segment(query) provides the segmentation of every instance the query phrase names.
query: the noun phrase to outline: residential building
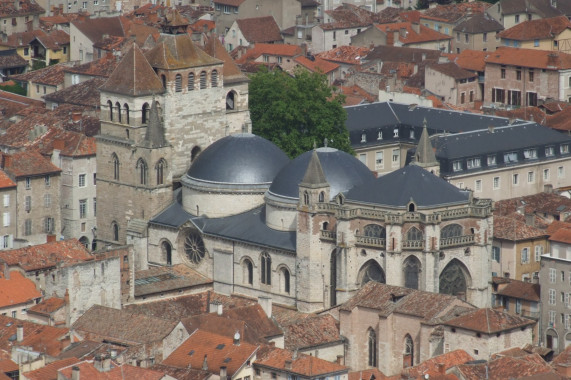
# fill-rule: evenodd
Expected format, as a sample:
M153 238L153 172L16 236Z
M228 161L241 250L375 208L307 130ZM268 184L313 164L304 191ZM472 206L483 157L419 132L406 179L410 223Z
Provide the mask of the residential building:
M340 46L337 48L314 55L316 57L339 65L340 74L340 78L344 79L349 71L356 66L361 64L361 59L367 55L371 49L367 47L349 46Z
M69 300L68 297L61 298L57 297L50 297L52 298L45 299L37 304L27 309L27 320L40 324L43 324L51 326L60 326L66 324L68 312L67 308L69 304Z
M77 363L71 364L57 370L57 380L75 380L80 376L82 378L97 379L103 376L110 378L116 377L123 378L153 380L173 380L173 377L166 375L164 371L160 371L148 368L143 368L125 363L119 364L113 362L109 354L105 355L96 355L94 359Z
M444 52L450 52L450 46L451 36L443 34L418 23L403 22L398 23L376 24L372 27L358 34L351 39L351 44L356 46L387 45L415 48L437 50Z
M9 269L6 264L3 264L3 270L0 274L0 285L2 289L2 294L0 298L0 314L14 318L24 320L28 319L27 311L42 300L42 293L38 290L33 282L18 271Z
M557 17L534 20L524 21L498 34L501 39L502 46L510 46L531 49L551 51L558 51L566 53L571 53L571 22L567 17L562 15Z
M19 55L17 53L16 49L6 50L0 51L0 75L4 78L12 75L16 75L25 72L28 66L28 62Z
M277 64L285 71L292 72L296 65L294 59L304 54L303 49L297 45L257 43L251 47L242 55L236 60L236 64L241 65L251 62L254 62L262 64Z
M44 96L45 104L45 108L52 110L60 106L65 105L83 107L91 112L89 114L97 115L100 108L100 97L99 88L105 83L106 79L105 77L93 77L95 78L76 84L70 85L63 89ZM77 119L81 119L81 115L79 111L73 116Z
M51 94L64 88L64 69L72 64L70 63L60 63L37 70L31 71L26 73L13 76L10 78L20 84L27 92L27 96L35 100L43 100L43 96L46 95Z
M498 33L504 29L502 25L486 13L478 13L460 23L453 28L454 38L452 41L452 51L458 54L467 49L493 52L500 44Z
M484 13L491 4L481 1L474 1L476 2L458 3L454 3L446 5L438 5L435 7L425 10L420 16L420 23L429 28L446 35L453 36L453 29L458 25L475 14Z
M64 70L64 88L67 88L73 85L81 83L96 78L108 78L118 65L121 57L112 54L108 54L103 57L86 63L66 67Z
M18 223L16 218L17 214L17 183L11 179L4 170L0 170L0 196L2 200L2 223L0 229L0 247L2 250L6 249L10 249L14 247L14 237L17 236Z
M508 29L524 21L555 17L559 16L563 14L568 16L571 11L565 1L557 0L537 0L533 1L523 0L501 0L486 10L490 15L498 21L503 24L504 28Z
M569 289L571 282L571 258L568 253L571 249L571 228L561 228L550 236L550 251L541 256L541 267L539 275L541 288L541 300L542 306L541 311L540 344L552 349L556 354L561 352L571 344L571 315L569 306L571 293Z
M0 8L0 30L6 35L10 35L14 33L19 33L31 30L35 30L39 28L39 19L45 13L45 9L39 4L32 0L24 0L17 2L10 1L4 2Z
M441 97L442 101L457 106L469 108L474 108L475 102L481 101L482 95L480 91L477 74L472 71L465 70L461 68L455 63L451 62L428 65L425 70L425 89Z
M224 40L227 50L230 51L239 46L248 46L259 43L272 44L281 44L283 41L279 27L273 16L268 16L264 17L243 19L239 19L232 23L230 28L225 35Z
M212 289L212 280L189 268L181 264L172 266L161 266L135 272L134 281L134 299L128 300L133 303L140 302L147 302L162 298L194 294Z
M79 19L71 22L70 27L70 61L78 61L82 64L102 57L96 57L93 45L104 37L104 35L122 37L126 36L129 23L127 19L119 17L101 17L103 18L83 19ZM82 2L85 4L89 2Z
M332 85L336 79L340 77L339 70L339 65L335 63L321 59L322 58L311 56L312 57L298 56L295 60L296 66L301 67L311 72L317 72L326 75L329 84Z

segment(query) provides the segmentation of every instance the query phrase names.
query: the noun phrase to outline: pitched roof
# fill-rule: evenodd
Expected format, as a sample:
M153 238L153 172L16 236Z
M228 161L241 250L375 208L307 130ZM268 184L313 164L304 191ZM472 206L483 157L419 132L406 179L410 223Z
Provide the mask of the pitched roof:
M23 338L22 342L18 342L18 345L31 347L36 351L46 353L51 356L58 356L63 347L63 340L68 336L69 330L66 328L60 328L34 323L28 321L11 318L0 314L0 349L11 350L16 338L17 328L18 325L23 326Z
M71 104L81 106L93 107L94 110L100 107L100 94L99 89L106 81L106 79L101 77L95 77L95 78L70 86L66 88L44 96L45 101L54 102L60 104Z
M130 22L126 18L121 16L122 17L112 17L90 18L70 22L93 43L102 39L104 35L126 37L125 32Z
M9 17L13 17L29 15L39 15L45 13L45 10L38 4L34 1L30 0L22 0L17 4L12 1L4 1L0 2L0 17L4 18Z
M72 370L74 366L79 368L82 379L97 380L122 380L126 379L149 380L160 380L164 378L164 374L165 373L147 368L134 366L127 364L118 365L113 363L109 371L103 372L96 369L93 363L93 359L65 367L57 371L67 379L72 379Z
M365 47L349 46L344 45L333 49L316 54L315 56L322 59L330 61L353 65L361 63L361 58L366 56L369 53L370 49Z
M462 69L456 63L450 62L445 63L433 64L428 66L428 68L439 72L455 79L456 80L466 79L473 78L477 76L474 72Z
M190 367L195 368L204 368L204 361L207 360L207 371L218 374L221 366L226 366L228 375L233 376L256 351L258 347L242 341L238 344L234 344L233 338L224 336L209 332L200 330L196 330L192 335L165 359L161 364L182 368Z
M526 358L516 358L508 356L504 356L488 362L480 362L468 363L457 366L447 372L456 375L465 380L481 380L487 377L490 379L509 379L516 378L521 379L525 376L529 376L541 374L540 379L545 379L547 374L554 371L547 363L530 360Z
M509 297L514 298L537 302L540 301L540 288L539 284L509 279L508 283L498 285L498 290L496 294Z
M233 83L237 82L248 81L248 79L242 72L218 38L214 35L206 37L204 48L204 50L209 56L220 59L224 62L223 64L224 84Z
M80 360L74 357L56 361L48 364L45 366L36 370L31 371L23 373L26 379L31 380L57 380L58 376L57 375L59 369L78 363Z
M550 241L558 242L567 244L571 244L571 229L565 228L561 228L556 231L556 232L552 234L549 238Z
M494 238L515 241L519 241L539 238L548 236L544 228L537 228L540 226L533 226L526 223L525 215L514 213L508 216L494 216Z
M71 264L91 260L92 256L87 251L84 245L76 239L69 239L10 250L0 251L0 259L4 260L10 266L18 266L26 271L32 271L46 268L55 267L58 263Z
M527 214L539 213L537 214L556 215L571 211L571 199L555 193L540 192L532 195L525 196L507 199L495 202L495 208L494 215L508 215L519 210L517 209L524 205L524 213Z
M552 39L556 37L566 29L571 29L571 22L566 16L560 15L562 16L533 20L527 20L516 25L499 33L498 36L504 39L516 40L521 41L526 41L538 39Z
M71 64L69 63L61 63L59 64L51 65L41 69L32 71L22 74L11 76L10 78L17 81L23 81L30 82L36 84L42 84L46 85L55 86L63 85L65 69Z
M130 50L126 53L124 57L107 80L104 85L99 88L102 91L127 95L132 96L143 96L163 93L165 90L160 80L138 46L134 43Z
M65 300L61 298L56 297L52 297L43 301L29 308L27 312L31 313L46 315L49 315L65 306Z
M377 14L364 8L348 3L343 3L342 5L332 10L326 11L327 14L336 21L329 23L321 24L320 27L325 30L366 26L376 23L387 22L387 17L386 13L381 13Z
M16 187L17 185L6 173L4 170L0 169L0 189L4 189L9 188Z
M287 44L275 44L257 43L252 46L241 56L236 60L236 63L241 64L251 60L254 60L263 55L277 56L288 57L293 57L298 56L303 54L303 50L300 46Z
M419 32L415 31L415 26L410 22L398 22L400 23L380 24L376 24L375 27L384 32L387 36L387 44L393 45L399 42L403 45L415 44L434 41L450 40L452 37L434 30L423 25L418 25ZM399 34L397 40L395 40L395 34Z
M178 322L143 315L126 311L102 306L98 305L94 305L81 316L73 325L73 329L81 333L85 333L97 335L100 339L104 339L109 342L116 342L121 344L132 345L143 343L150 343L160 341L166 337L176 326Z
M175 35L161 34L155 47L145 54L146 59L153 68L169 69L178 69L205 66L220 64L222 61L212 57L196 46L188 34L179 34Z
M62 171L38 152L29 150L31 151L23 151L12 154L9 166L5 164L4 170L9 174L17 179L22 177L31 176L36 176L50 174L58 174Z
M26 60L16 53L16 49L12 49L10 50L0 51L0 68L7 68L26 67L28 64Z
M365 58L365 61L371 61L376 59L380 59L384 62L390 61L391 62L412 62L419 63L428 60L438 60L438 58L441 54L441 51L435 50L403 47L379 45L374 47Z
M200 368L179 368L165 365L161 364L156 364L151 367L151 369L159 371L174 378L178 380L207 380L213 376L210 372L201 370Z
M547 116L547 120L546 123L550 128L561 131L571 131L571 107L567 107L561 111L556 113L557 114Z
M473 34L493 32L500 31L504 29L503 25L490 16L485 12L474 15L463 21L453 28L454 31Z
M296 350L342 342L343 339L339 331L339 322L329 314L322 314L320 315L310 315L305 318L301 318L294 321L283 326L285 341L284 347L289 350Z
M68 73L81 74L81 75L101 77L109 77L116 68L120 61L120 57L113 54L106 54L105 56L99 59L90 62L75 66L65 68L64 71Z
M23 275L18 271L10 271L9 278L5 277L2 273L0 277L0 307L6 307L12 305L24 304L41 298L42 296L41 292L37 289L35 283Z
M135 297L165 292L178 289L184 289L207 284L211 284L212 280L189 267L183 264L179 264L171 267L154 267L147 270L137 271L135 274Z
M282 41L280 29L273 16L266 16L264 17L241 19L235 20L238 26L245 39L250 43L262 43L267 42Z
M518 328L522 328L533 325L537 322L530 319L507 313L499 310L488 308L482 308L467 313L458 317L442 322L446 325L458 328L489 334L494 334L500 332L506 332Z
M415 366L403 369L403 375L415 378L421 378L428 374L430 379L442 373L442 369L446 370L454 366L466 363L474 359L464 350L458 349L444 354L433 357Z
M533 68L537 68L553 70L566 69L571 68L571 54L540 50L516 48L504 47L498 47L495 52L488 54L485 60L486 63L491 63L505 65L521 66Z
M445 5L437 5L436 7L425 10L420 19L429 19L453 23L457 22L463 18L469 11L473 14L478 13L482 13L492 5L481 1L474 1L476 2L464 3L456 3Z
M4 118L8 119L13 116L19 111L26 108L31 106L40 107L45 107L45 104L41 101L32 99L24 96L1 90L0 91L0 109ZM11 83L14 84L13 80Z
M263 346L258 351L256 357L255 366L259 366L295 374L304 378L318 376L337 375L343 373L347 373L349 368L336 363L332 362L309 355L304 354L300 354L296 357L292 351L269 346Z
M313 59L303 56L299 56L294 59L295 62L307 69L313 72L319 72L327 74L341 67L338 64L322 59L318 57L314 57Z
M70 45L70 38L69 34L62 30L55 30L48 33L44 33L46 32L36 34L35 39L42 44L45 48L50 49L57 51L61 49L66 45Z

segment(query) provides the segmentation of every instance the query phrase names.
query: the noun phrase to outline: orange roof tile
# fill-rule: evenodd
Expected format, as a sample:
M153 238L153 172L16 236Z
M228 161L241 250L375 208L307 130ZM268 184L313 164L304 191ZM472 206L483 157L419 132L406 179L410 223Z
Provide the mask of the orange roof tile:
M552 39L565 30L571 28L571 21L564 15L556 17L539 19L535 20L528 20L520 23L499 33L498 36L504 39L516 40L521 41L526 41L538 39Z
M235 344L232 337L228 337L200 330L196 330L192 335L164 360L161 364L181 368L189 367L196 368L203 368L203 363L206 357L208 369L211 373L219 374L221 366L226 366L228 375L233 376L236 372L257 350L257 346L242 342Z
M6 164L3 169L9 174L17 179L22 177L33 176L42 176L48 174L58 174L62 171L39 153L35 151L23 151L21 152L17 152L11 155L11 160L10 165Z
M76 239L69 239L16 249L3 251L0 251L0 259L4 260L10 266L18 266L27 271L31 271L44 268L55 267L58 263L71 264L85 261L92 260L92 256L88 252L83 244Z
M349 368L336 363L304 354L300 354L295 359L292 351L269 346L262 346L257 353L256 365L278 370L290 372L305 378L316 376L324 376L337 375L343 373L347 373Z
M57 297L53 297L48 299L44 300L38 304L28 309L28 313L34 313L39 314L48 315L62 308L65 304L65 300Z
M80 360L76 358L69 358L67 359L59 360L46 365L45 367L32 371L24 372L24 376L29 380L57 380L57 374L59 369L78 363Z
M546 124L551 128L562 131L571 131L571 107L567 107L561 111L556 113L557 114L547 116Z
M18 345L25 346L29 346L36 351L46 353L51 356L56 356L60 354L66 343L65 339L68 335L69 329L49 326L12 318L6 316L0 315L0 349L9 350L15 343L11 337L15 337L17 332L17 325L23 326L24 337L22 342L17 342Z
M454 62L463 69L483 72L485 69L485 59L488 53L486 52L474 50L464 50L454 58Z
M473 360L473 358L466 351L459 349L429 359L415 366L407 368L403 371L403 374L413 377L420 377L425 375L429 375L431 379L435 376L443 373L442 371L450 368Z
M27 303L42 297L41 292L36 287L35 283L22 275L19 271L10 271L9 278L4 277L4 274L0 275L0 308L14 305Z
M492 379L503 379L522 378L529 376L543 374L535 379L543 379L547 374L554 371L546 362L539 363L521 358L516 358L508 356L504 356L487 362L466 363L455 367L452 373L458 373L463 380L479 380L487 378Z
M273 16L242 19L235 20L238 26L245 39L250 43L258 43L278 41L282 41L282 38L280 30Z
M15 182L7 175L5 171L0 169L0 188L4 189L8 188L15 187L17 186Z
M399 22L401 23L380 24L376 24L375 27L383 32L387 35L387 44L392 45L396 43L394 34L399 33L398 37L398 41L405 45L434 41L450 40L452 37L436 31L423 25L418 25L420 32L416 32L411 22Z
M304 56L299 57L295 58L295 62L296 62L307 69L313 72L319 72L327 74L341 67L338 64L316 57L312 60Z
M316 54L315 56L329 61L338 62L352 65L361 63L361 58L364 58L370 51L370 49L365 47L349 46L341 46L334 49Z
M245 54L235 60L237 64L243 64L249 61L254 60L263 55L277 56L288 57L293 57L298 56L303 54L302 48L296 45L282 44L274 44L256 43L254 46L247 50Z
M567 69L571 68L571 54L540 50L516 48L504 47L499 47L495 52L489 53L485 59L486 63L517 66L521 66L533 68L538 68L552 70Z
M422 19L429 19L450 22L457 22L469 12L473 13L483 13L491 4L480 1L473 1L475 2L463 3L456 3L445 5L437 5L436 7L428 9L419 17Z
M560 228L548 238L550 239L548 240L562 243L571 244L571 229L565 228Z
M538 284L510 279L506 279L509 281L505 284L499 284L497 294L514 298L522 299L536 302L540 301L540 288L539 284Z
M487 308L482 308L467 313L463 315L444 322L445 325L488 334L493 334L500 332L508 331L517 328L522 328L527 326L534 325L536 321L521 317L498 310Z
M373 369L368 369L360 371L350 372L349 372L348 376L348 380L384 380L388 379L386 375L385 375L380 371L376 368L371 368ZM399 376L399 380L400 380L400 374Z
M86 361L73 365L69 365L57 371L67 379L72 379L72 367L79 367L81 379L98 380L123 380L127 379L148 380L161 380L164 376L165 373L146 368L138 367L126 364L119 365L112 363L110 371L105 372L101 372L94 367L92 359L91 361Z

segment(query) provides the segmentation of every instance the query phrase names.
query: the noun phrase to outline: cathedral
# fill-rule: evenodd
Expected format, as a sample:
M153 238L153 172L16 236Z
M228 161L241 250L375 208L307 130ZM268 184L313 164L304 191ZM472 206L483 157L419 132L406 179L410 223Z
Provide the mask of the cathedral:
M250 133L248 107L248 81L225 55L217 38L211 38L204 50L196 47L187 34L177 32L177 25L171 23L151 50L144 53L134 44L101 90L102 130L97 141L98 241L105 244L133 244L136 254L135 268L144 269L150 266L184 264L213 279L215 292L271 298L273 302L308 312L326 309L346 301L364 284L370 281L456 295L479 307L488 306L490 301L490 263L492 228L492 201L473 198L471 192L458 189L431 172L437 165L425 127L416 155L416 163L377 179L356 157L326 146L316 148L291 160L274 144Z

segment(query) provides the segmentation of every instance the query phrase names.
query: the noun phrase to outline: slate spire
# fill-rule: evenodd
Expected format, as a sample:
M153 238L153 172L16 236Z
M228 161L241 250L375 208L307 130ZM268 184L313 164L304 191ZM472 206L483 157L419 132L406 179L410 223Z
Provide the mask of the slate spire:
M416 156L416 164L420 166L435 165L433 164L438 163L427 131L427 122L424 118L423 125L423 129L417 148L415 158Z
M149 147L154 148L163 147L168 145L165 138L164 127L159 114L157 102L153 99L151 107L149 111L149 117L145 139Z

